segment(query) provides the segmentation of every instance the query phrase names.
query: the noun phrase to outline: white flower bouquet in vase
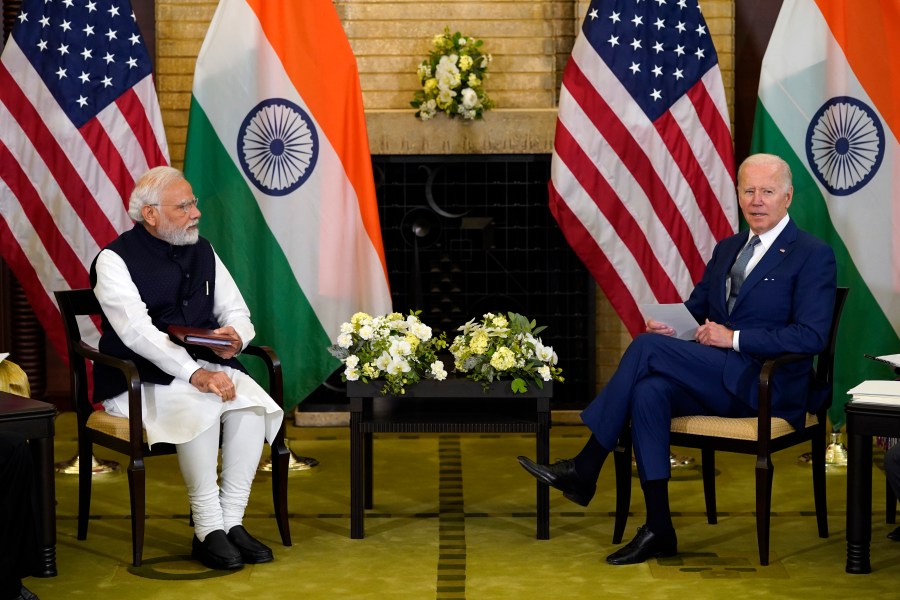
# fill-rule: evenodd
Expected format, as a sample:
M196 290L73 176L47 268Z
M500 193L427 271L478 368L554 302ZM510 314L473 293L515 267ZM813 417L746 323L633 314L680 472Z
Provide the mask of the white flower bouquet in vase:
M484 82L492 56L482 51L483 41L461 35L459 31L452 34L446 26L444 33L436 35L432 40L433 48L426 59L418 65L417 74L421 87L414 95L410 105L418 109L414 115L424 121L429 120L441 111L451 118L460 117L466 120L482 119L484 112L494 106L484 88Z
M376 317L360 312L353 315L350 321L342 324L336 343L328 348L329 352L344 364L343 381L384 381L383 395L404 395L406 387L427 378L439 380L445 379L447 374L442 361L438 360L437 353L447 345L443 334L434 336L430 327L421 322L418 316L421 311L416 311L405 317L398 312Z

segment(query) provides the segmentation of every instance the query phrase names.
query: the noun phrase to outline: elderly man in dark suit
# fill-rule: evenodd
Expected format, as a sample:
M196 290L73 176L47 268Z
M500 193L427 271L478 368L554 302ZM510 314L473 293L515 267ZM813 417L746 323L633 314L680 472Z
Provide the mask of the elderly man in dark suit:
M671 326L651 320L647 324L648 333L638 336L627 349L613 378L581 415L593 435L577 457L542 466L519 456L522 466L537 479L560 490L569 499L585 507L593 496L601 467L627 422L631 423L635 454L647 510L647 521L628 544L606 558L609 564L632 564L677 553L677 540L669 509L668 482L670 476L669 437L671 418L689 415L748 417L756 415L757 381L764 359L786 352L815 354L824 348L829 333L836 288L836 268L833 250L821 241L798 229L787 213L793 194L791 171L786 162L776 156L762 154L750 156L738 169L738 200L749 230L719 241L700 281L684 304L699 323L694 342L677 339ZM823 398L806 398L811 360L780 374L774 381L773 414L800 428L806 411L816 409Z

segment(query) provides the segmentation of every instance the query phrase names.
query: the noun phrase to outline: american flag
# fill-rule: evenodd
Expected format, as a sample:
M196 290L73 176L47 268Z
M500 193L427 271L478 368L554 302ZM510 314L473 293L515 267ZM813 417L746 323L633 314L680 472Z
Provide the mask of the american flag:
M697 0L593 0L590 6L563 76L549 187L551 210L571 246L586 265L633 336L645 330L638 304L681 302L700 278L717 240L734 233L737 223L733 152L729 121L718 59Z
M127 215L127 200L136 178L149 168L168 163L168 150L156 93L153 85L151 61L128 0L25 0L0 59L0 251L22 286L51 343L66 357L63 327L52 295L55 290L89 287L88 270L98 251L133 223Z

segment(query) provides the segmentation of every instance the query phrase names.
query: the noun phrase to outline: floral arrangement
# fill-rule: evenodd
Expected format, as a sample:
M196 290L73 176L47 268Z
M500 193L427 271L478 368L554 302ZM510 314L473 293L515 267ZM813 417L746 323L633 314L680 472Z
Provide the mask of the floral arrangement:
M552 347L544 345L537 334L544 330L544 326L536 327L536 323L519 314L509 312L507 317L490 313L484 314L482 320L476 323L474 318L459 328L462 333L456 336L450 347L457 371L465 373L468 379L483 382L485 386L496 380L506 377L512 377L511 388L514 393L525 393L528 388L528 380L533 381L539 388L543 388L543 381L564 381L561 368L557 367L558 358Z
M431 328L419 321L417 310L404 318L399 312L374 317L362 312L355 313L350 321L342 324L335 344L329 347L329 352L344 363L343 381L361 380L365 382L382 379L386 382L381 392L387 395L401 395L405 393L405 386L419 381L424 378L445 379L447 374L442 361L437 359L437 353L447 345L443 334L433 337Z
M425 121L431 119L440 111L452 118L458 116L468 120L481 119L484 112L494 106L484 89L484 81L492 56L481 51L483 41L463 36L458 32L450 34L449 28L445 28L444 33L433 37L433 49L427 58L418 65L417 73L422 89L416 92L410 105L418 109L415 116Z

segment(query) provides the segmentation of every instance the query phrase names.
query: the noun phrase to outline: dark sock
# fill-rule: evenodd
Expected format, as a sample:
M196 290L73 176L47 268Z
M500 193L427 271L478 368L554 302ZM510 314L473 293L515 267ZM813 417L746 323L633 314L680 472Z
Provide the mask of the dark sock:
M658 535L667 535L674 532L669 503L668 486L669 479L644 481L641 486L644 494L647 513L647 520L646 524L650 531Z
M605 449L593 435L591 435L585 446L573 460L576 471L581 478L587 481L596 482L604 462L610 451Z

